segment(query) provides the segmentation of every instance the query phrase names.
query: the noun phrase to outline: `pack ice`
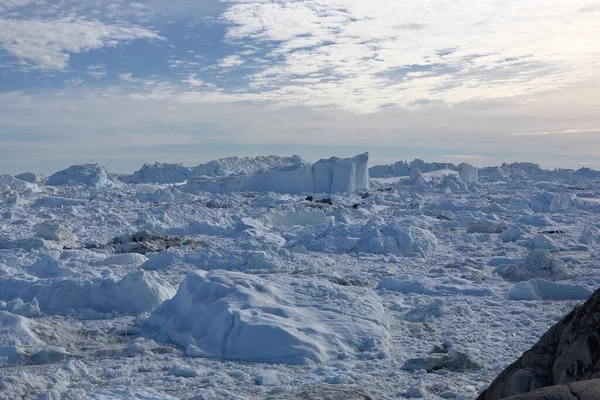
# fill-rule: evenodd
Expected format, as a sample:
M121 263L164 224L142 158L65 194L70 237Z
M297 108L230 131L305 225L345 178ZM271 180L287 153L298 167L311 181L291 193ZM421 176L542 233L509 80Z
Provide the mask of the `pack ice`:
M140 399L377 398L474 399L502 370L540 339L546 330L592 294L600 283L600 173L592 170L549 170L524 162L485 167L415 160L370 167L367 153L349 158L331 157L310 164L297 156L230 157L195 165L148 163L130 175L117 175L96 164L75 165L46 177L34 174L0 175L0 399Z

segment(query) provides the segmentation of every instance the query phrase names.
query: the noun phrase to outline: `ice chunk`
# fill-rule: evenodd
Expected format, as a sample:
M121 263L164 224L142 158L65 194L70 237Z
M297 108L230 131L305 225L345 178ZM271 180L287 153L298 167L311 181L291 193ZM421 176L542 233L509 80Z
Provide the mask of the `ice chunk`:
M536 250L547 250L551 252L557 252L561 250L561 248L554 240L549 237L545 235L538 235L531 240L529 244L529 248Z
M61 261L57 260L48 255L43 255L41 259L32 265L27 268L27 272L31 275L35 276L39 278L50 278L65 277L74 275L74 271L72 269L63 266Z
M325 160L321 160L311 165L304 162L260 171L247 175L220 177L211 177L203 175L194 175L183 188L186 192L196 192L203 191L217 193L228 193L238 191L269 191L294 194L313 192L321 193L346 192L369 188L368 152L351 158L341 159L335 157Z
M39 189L37 185L36 185L6 174L0 174L0 187L4 186L12 189L21 190L25 190L29 189L38 193Z
M581 234L579 238L579 242L587 245L600 244L600 229L596 227L592 226L589 226L584 229Z
M561 260L551 255L548 250L540 249L531 251L529 255L521 262L517 264L507 265L501 265L493 271L498 273L506 279L516 281L525 280L535 278L543 278L551 280L559 280L568 278L569 274L565 263Z
M65 229L59 224L52 223L50 220L45 222L36 224L34 227L37 236L47 240L72 243L76 240L76 237L71 233Z
M395 291L407 294L409 293L426 294L430 295L435 293L430 289L426 288L421 282L414 280L409 280L387 277L382 279L379 283L377 287L379 289L383 289Z
M475 222L469 224L466 231L468 233L498 233L502 232L506 228L504 224L489 220L483 220Z
M191 169L180 164L175 164L159 163L157 162L153 164L144 164L141 169L133 173L129 179L129 183L139 184L144 183L156 183L160 184L171 183L176 183L185 181L191 177L192 173Z
M253 158L245 157L241 158L237 157L229 157L211 161L205 164L199 165L193 169L193 176L219 176L242 175L247 175L255 173L259 171L277 168L305 163L300 157L296 155L289 157L272 156L260 156Z
M536 212L553 212L562 211L572 207L574 204L576 196L572 194L560 194L554 193L544 192L536 195L529 205L531 209Z
M175 294L175 290L170 284L159 277L156 273L139 270L126 275L121 279L109 278L93 281L82 281L70 279L57 280L49 282L45 281L38 281L34 282L18 279L0 280L0 296L11 298L17 297L27 301L37 298L41 310L47 314L63 314L86 310L91 310L103 313L124 313L137 314L151 310Z
M265 225L276 227L277 226L301 226L314 225L328 223L330 219L326 215L322 210L309 210L305 211L274 212L264 215L261 219Z
M180 286L177 295L157 308L144 323L148 330L157 334L158 339L173 342L187 348L191 354L259 362L294 364L304 364L312 362L322 362L351 354L388 352L390 338L383 307L380 298L370 289L355 287L341 287L330 282L314 278L295 279L272 275L265 277L225 271L190 272Z
M528 225L539 227L544 227L549 226L554 224L555 223L551 219L544 215L527 215L519 218L518 221L519 222L523 224Z
M97 164L86 164L82 165L75 165L51 175L44 184L54 186L77 185L82 185L96 187L109 187L122 185L122 183L113 181L109 178L105 168L100 166Z
M525 237L527 235L526 234L520 227L516 226L511 226L510 228L500 234L500 239L504 242L514 242Z
M580 285L554 283L543 279L533 279L528 281L520 282L508 291L507 296L508 300L586 300L592 293L592 291Z
M466 163L460 163L457 168L459 173L460 178L466 183L477 183L479 179L479 170L478 168Z
M27 360L29 353L43 348L45 344L34 331L39 327L37 323L24 317L4 311L0 311L0 366L12 365L21 363Z
M25 182L32 183L37 183L39 179L39 178L36 174L28 172L27 173L23 173L15 176L15 178L16 178Z

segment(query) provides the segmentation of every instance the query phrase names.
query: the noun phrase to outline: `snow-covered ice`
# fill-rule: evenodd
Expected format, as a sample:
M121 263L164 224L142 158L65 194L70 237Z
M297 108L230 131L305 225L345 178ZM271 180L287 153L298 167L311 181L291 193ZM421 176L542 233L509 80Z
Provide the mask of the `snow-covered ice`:
M319 398L334 393L351 398L376 398L473 399L507 365L538 340L547 329L600 285L600 185L597 170L547 170L527 162L481 168L416 160L369 168L367 154L350 158L329 158L310 164L297 157L231 157L193 166L152 163L131 175L116 175L97 164L74 166L45 178L32 174L0 177L0 399L181 399Z
M287 280L276 275L266 276L248 275L240 272L214 271L208 273L190 272L180 286L177 295L157 308L143 324L160 339L174 342L186 349L186 355L272 363L297 364L315 363L367 354L371 357L387 357L390 337L381 300L372 289L357 287L343 288L326 280L307 278Z

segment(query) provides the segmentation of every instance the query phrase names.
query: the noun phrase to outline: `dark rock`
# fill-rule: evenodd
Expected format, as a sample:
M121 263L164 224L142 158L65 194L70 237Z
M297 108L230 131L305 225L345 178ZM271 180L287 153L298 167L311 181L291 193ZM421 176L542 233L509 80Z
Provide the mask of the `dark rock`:
M479 370L482 366L469 354L458 350L451 345L445 343L440 346L434 346L432 353L426 356L406 360L402 368L411 371L422 369L431 372L443 369L454 371Z
M527 393L514 396L504 399L505 400L595 400L600 399L600 380L597 379L593 380L584 381L562 385L552 386L540 389Z
M326 198L324 199L316 200L317 203L332 205L334 204L332 199L330 198Z
M597 290L583 305L574 310L546 332L538 342L515 362L504 370L478 398L478 400L495 400L526 393L542 388L555 385L560 385L600 378L600 290Z
M314 197L312 196L308 196L304 199L307 201L312 202L314 201Z
M116 237L109 243L105 245L94 243L87 244L84 248L93 249L109 249L117 253L135 253L144 254L158 252L166 250L170 248L176 248L186 246L192 249L197 249L203 246L202 242L194 239L163 234L155 232L145 231L141 231L132 234L128 234Z

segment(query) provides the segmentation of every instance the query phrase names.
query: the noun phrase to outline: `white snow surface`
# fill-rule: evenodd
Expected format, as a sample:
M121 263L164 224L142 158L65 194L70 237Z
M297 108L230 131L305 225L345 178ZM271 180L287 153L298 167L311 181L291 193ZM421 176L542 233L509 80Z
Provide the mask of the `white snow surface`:
M287 280L277 276L253 276L238 272L214 271L208 273L190 272L180 286L177 295L157 308L144 323L152 332L156 331L158 339L171 341L185 348L188 355L270 363L296 364L321 363L331 360L343 359L356 354L384 358L389 354L390 336L381 299L372 289L356 287L344 288L323 279L307 278Z
M233 399L296 398L302 390L324 388L362 389L374 398L472 399L550 327L598 288L600 260L600 173L588 169L548 171L528 162L479 169L477 182L452 165L418 160L368 169L364 156L345 160L334 158L308 165L298 157L269 157L221 159L194 169L186 186L174 165L159 165L138 184L121 182L97 164L73 167L33 183L4 174L0 181L0 399ZM478 368L452 369L450 350L473 362ZM431 372L402 366L425 367L441 363L442 368Z

